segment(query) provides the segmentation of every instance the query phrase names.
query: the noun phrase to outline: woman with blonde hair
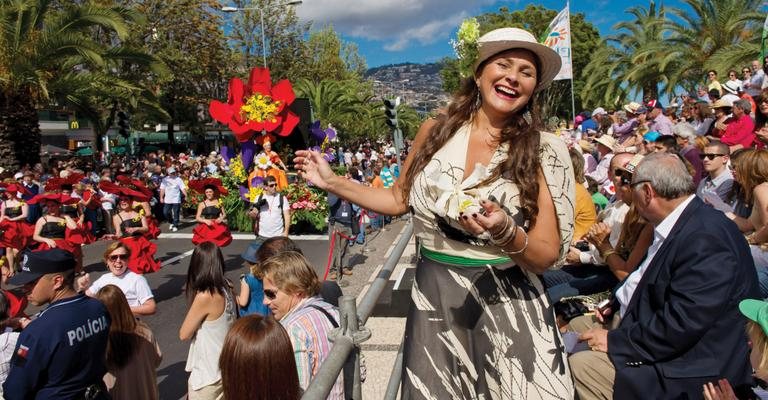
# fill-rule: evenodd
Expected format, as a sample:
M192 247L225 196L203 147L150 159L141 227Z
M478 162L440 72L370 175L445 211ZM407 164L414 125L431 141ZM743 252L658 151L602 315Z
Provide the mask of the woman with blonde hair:
M162 353L151 329L144 323L136 319L122 291L119 287L110 284L103 287L96 293L96 298L104 304L110 316L111 320L106 356L107 372L104 381L113 400L132 399L154 400L159 399L156 370L160 364L162 357Z

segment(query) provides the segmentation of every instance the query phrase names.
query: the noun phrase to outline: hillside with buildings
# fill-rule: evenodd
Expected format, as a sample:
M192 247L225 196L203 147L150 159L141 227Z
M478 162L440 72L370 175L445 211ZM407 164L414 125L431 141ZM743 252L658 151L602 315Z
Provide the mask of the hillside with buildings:
M443 91L440 73L443 64L437 63L424 64L404 63L393 65L387 65L369 69L366 73L366 78L373 81L374 92L377 98L393 98L399 95L404 102L410 105L419 112L430 112L436 108L444 106L449 100L448 94Z

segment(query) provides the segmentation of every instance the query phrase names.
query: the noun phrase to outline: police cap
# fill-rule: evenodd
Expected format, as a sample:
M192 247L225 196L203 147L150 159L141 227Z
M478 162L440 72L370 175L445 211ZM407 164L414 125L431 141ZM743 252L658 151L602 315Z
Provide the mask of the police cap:
M9 279L8 283L12 285L25 285L38 279L46 274L65 272L74 269L76 262L74 256L69 252L56 248L47 250L34 252L27 252L22 255L21 265L21 271Z

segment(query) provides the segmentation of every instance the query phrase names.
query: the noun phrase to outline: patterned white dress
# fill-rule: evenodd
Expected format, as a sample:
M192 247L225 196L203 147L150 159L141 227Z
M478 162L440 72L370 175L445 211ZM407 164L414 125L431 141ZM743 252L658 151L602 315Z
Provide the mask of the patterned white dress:
M541 280L537 275L518 267L496 246L463 230L457 220L459 212L480 198L494 198L522 226L527 226L519 209L519 191L516 185L502 177L487 185L479 185L507 155L507 145L500 145L487 167L477 164L472 175L463 180L470 129L465 125L433 157L424 170L416 177L410 197L416 232L421 248L406 329L402 399L572 399L574 392L566 357ZM561 240L561 263L568 249L573 230L575 179L566 146L558 137L541 132L540 151L541 167L556 208Z

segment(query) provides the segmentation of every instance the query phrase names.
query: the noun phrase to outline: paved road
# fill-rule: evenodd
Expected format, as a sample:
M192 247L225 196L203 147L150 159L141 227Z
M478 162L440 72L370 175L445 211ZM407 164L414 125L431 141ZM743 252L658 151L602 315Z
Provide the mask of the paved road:
M182 399L186 393L186 384L188 376L184 369L189 343L180 341L178 337L178 330L186 313L187 303L183 290L188 266L193 247L190 238L177 238L192 230L187 227L169 238L163 237L156 241L158 247L157 258L163 262L163 268L158 272L146 275L158 305L156 314L143 319L153 329L163 352L163 360L158 371L158 380L161 399ZM385 232L370 236L368 247L355 246L351 251L352 263L357 264L353 277L346 277L342 285L345 294L356 295L366 282L377 264L383 263L384 253L391 244L403 223L398 222ZM299 246L322 278L328 255L328 240L321 237L296 237ZM226 265L226 277L235 282L246 270L239 256L251 241L245 239L235 240L227 247L222 249ZM86 271L90 272L92 282L107 270L101 260L107 242L98 242L84 248L84 263ZM244 235L236 235L245 238L249 237Z

